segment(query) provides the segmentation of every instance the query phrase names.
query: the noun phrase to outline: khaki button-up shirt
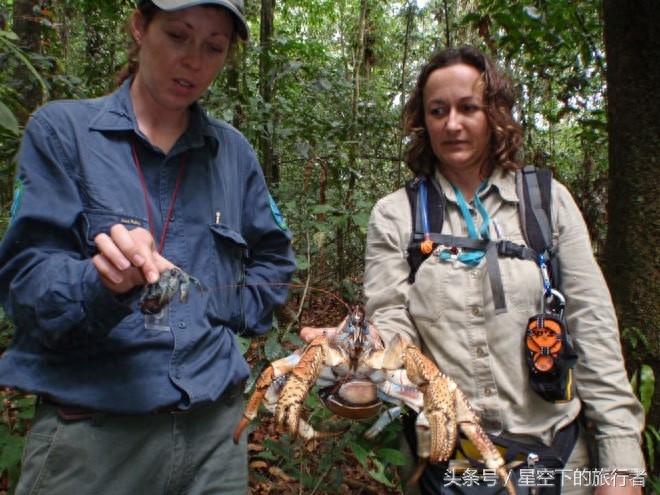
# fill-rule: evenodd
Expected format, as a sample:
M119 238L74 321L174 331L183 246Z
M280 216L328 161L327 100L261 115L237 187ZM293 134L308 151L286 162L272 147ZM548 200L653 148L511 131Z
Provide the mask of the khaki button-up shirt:
M632 392L624 367L617 322L608 288L594 257L585 223L577 206L567 188L553 180L552 207L553 238L556 245L563 293L566 299L565 316L579 360L574 371L578 397L567 403L555 404L544 401L530 388L524 354L524 333L529 318L542 311L543 284L540 270L535 261L499 257L499 263L507 310L496 315L484 257L477 266L471 267L455 259L443 260L433 254L422 264L412 285L407 282L410 269L406 257L412 223L409 204L405 190L401 189L381 199L373 209L368 230L364 287L369 317L387 341L395 333L402 334L424 350L446 374L452 377L467 396L488 432L549 444L557 431L576 419L582 407L595 428L599 457L597 467L613 469L642 469L645 465L640 445L644 416L641 405ZM514 172L497 169L479 197L490 217L489 232L492 240L499 238L492 222L499 224L499 234L505 239L525 245L519 215ZM447 200L442 234L468 236L467 227L450 184L441 174L435 174ZM473 214L478 230L481 216Z

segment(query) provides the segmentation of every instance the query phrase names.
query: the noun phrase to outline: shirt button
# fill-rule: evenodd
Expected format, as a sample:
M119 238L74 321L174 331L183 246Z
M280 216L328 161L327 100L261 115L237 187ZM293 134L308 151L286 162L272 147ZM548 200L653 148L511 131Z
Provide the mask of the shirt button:
M472 307L471 312L472 316L478 316L480 312L479 313L479 308L477 306L473 306L475 307Z
M476 353L477 357L483 357L485 353L484 352L483 348L479 347L476 349Z
M492 389L488 387L487 386L484 390L484 395L489 396L493 395L492 394Z
M470 276L474 279L478 278L479 277L479 273L478 270L473 270L472 272L471 270Z
M178 325L178 327L182 329L186 328L186 323L184 322L179 322Z

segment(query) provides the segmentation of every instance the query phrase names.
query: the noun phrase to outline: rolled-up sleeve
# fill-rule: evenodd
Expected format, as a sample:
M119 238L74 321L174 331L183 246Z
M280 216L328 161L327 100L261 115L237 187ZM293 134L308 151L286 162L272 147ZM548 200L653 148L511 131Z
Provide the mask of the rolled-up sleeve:
M408 239L402 239L398 222L405 221L406 215L400 215L399 208L392 208L393 202L407 207L407 201L404 190L400 190L380 200L372 210L368 227L365 264L364 288L368 315L386 341L390 340L396 333L405 337L416 345L420 345L419 335L408 311L408 295L410 286L408 279L410 268L403 247L407 246ZM396 212L396 216L392 216L390 212Z

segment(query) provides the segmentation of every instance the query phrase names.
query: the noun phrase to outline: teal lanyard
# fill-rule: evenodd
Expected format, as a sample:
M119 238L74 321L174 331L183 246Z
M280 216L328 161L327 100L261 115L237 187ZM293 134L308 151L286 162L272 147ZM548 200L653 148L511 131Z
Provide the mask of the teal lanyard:
M479 198L479 194L487 187L489 181L484 181L478 188L473 201L475 207L483 220L481 227L478 232L472 217L468 205L461 192L453 183L452 186L456 194L457 202L466 223L470 238L489 240L489 215ZM455 258L469 266L477 266L485 254L484 250L475 250L468 252L460 252ZM450 259L453 254L449 251L444 251L440 253L440 259Z

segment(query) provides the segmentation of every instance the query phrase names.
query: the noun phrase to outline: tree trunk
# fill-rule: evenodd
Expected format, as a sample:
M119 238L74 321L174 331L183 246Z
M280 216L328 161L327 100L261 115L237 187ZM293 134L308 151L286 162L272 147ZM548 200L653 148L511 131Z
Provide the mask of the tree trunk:
M660 316L659 283L660 181L658 177L660 156L659 129L657 111L660 105L660 31L657 27L660 22L660 11L656 0L604 0L605 30L607 61L609 151L610 173L608 216L608 230L605 248L605 273L611 289L623 334L632 333L635 340L624 338L629 370L636 369L642 362L651 365L660 379ZM660 425L660 386L656 386L656 391L646 424Z
M336 183L341 184L340 174L348 174L348 180L344 194L344 211L351 211L353 195L355 191L357 176L356 171L358 167L359 132L360 102L362 87L362 80L368 81L367 73L370 69L364 65L368 58L365 51L368 26L370 22L369 15L370 11L369 0L360 0L360 6L357 35L355 42L354 63L352 78L353 87L351 109L351 123L348 136L349 147L346 170L339 172ZM349 216L344 224L336 225L336 245L337 261L336 280L340 285L349 275L350 271L346 257L346 250L347 236L351 229L351 220Z
M20 39L17 44L25 53L40 53L41 37L40 12L38 4L35 8L35 2L31 0L15 0L13 4L13 30ZM16 68L15 78L21 81L20 85L23 96L23 110L16 113L19 121L23 126L33 111L42 104L44 97L41 86L28 69L22 64Z
M406 16L406 24L403 51L400 69L401 79L400 78L401 95L408 95L407 80L408 65L411 48L411 34L413 30L413 26L415 21L415 9L412 3L409 2L407 7ZM397 189L402 186L403 182L402 172L407 169L402 159L405 140L405 121L404 117L405 107L403 103L400 107L400 137L397 142L397 157L399 160L397 170L396 181L395 185Z
M273 109L272 105L273 95L273 82L274 76L272 68L271 41L274 29L274 20L275 0L261 0L261 19L260 40L261 50L259 62L260 82L260 93L266 113L263 117L263 131L259 140L259 146L263 171L269 185L274 186L279 182L279 171L275 156L274 138L273 133L275 129Z

